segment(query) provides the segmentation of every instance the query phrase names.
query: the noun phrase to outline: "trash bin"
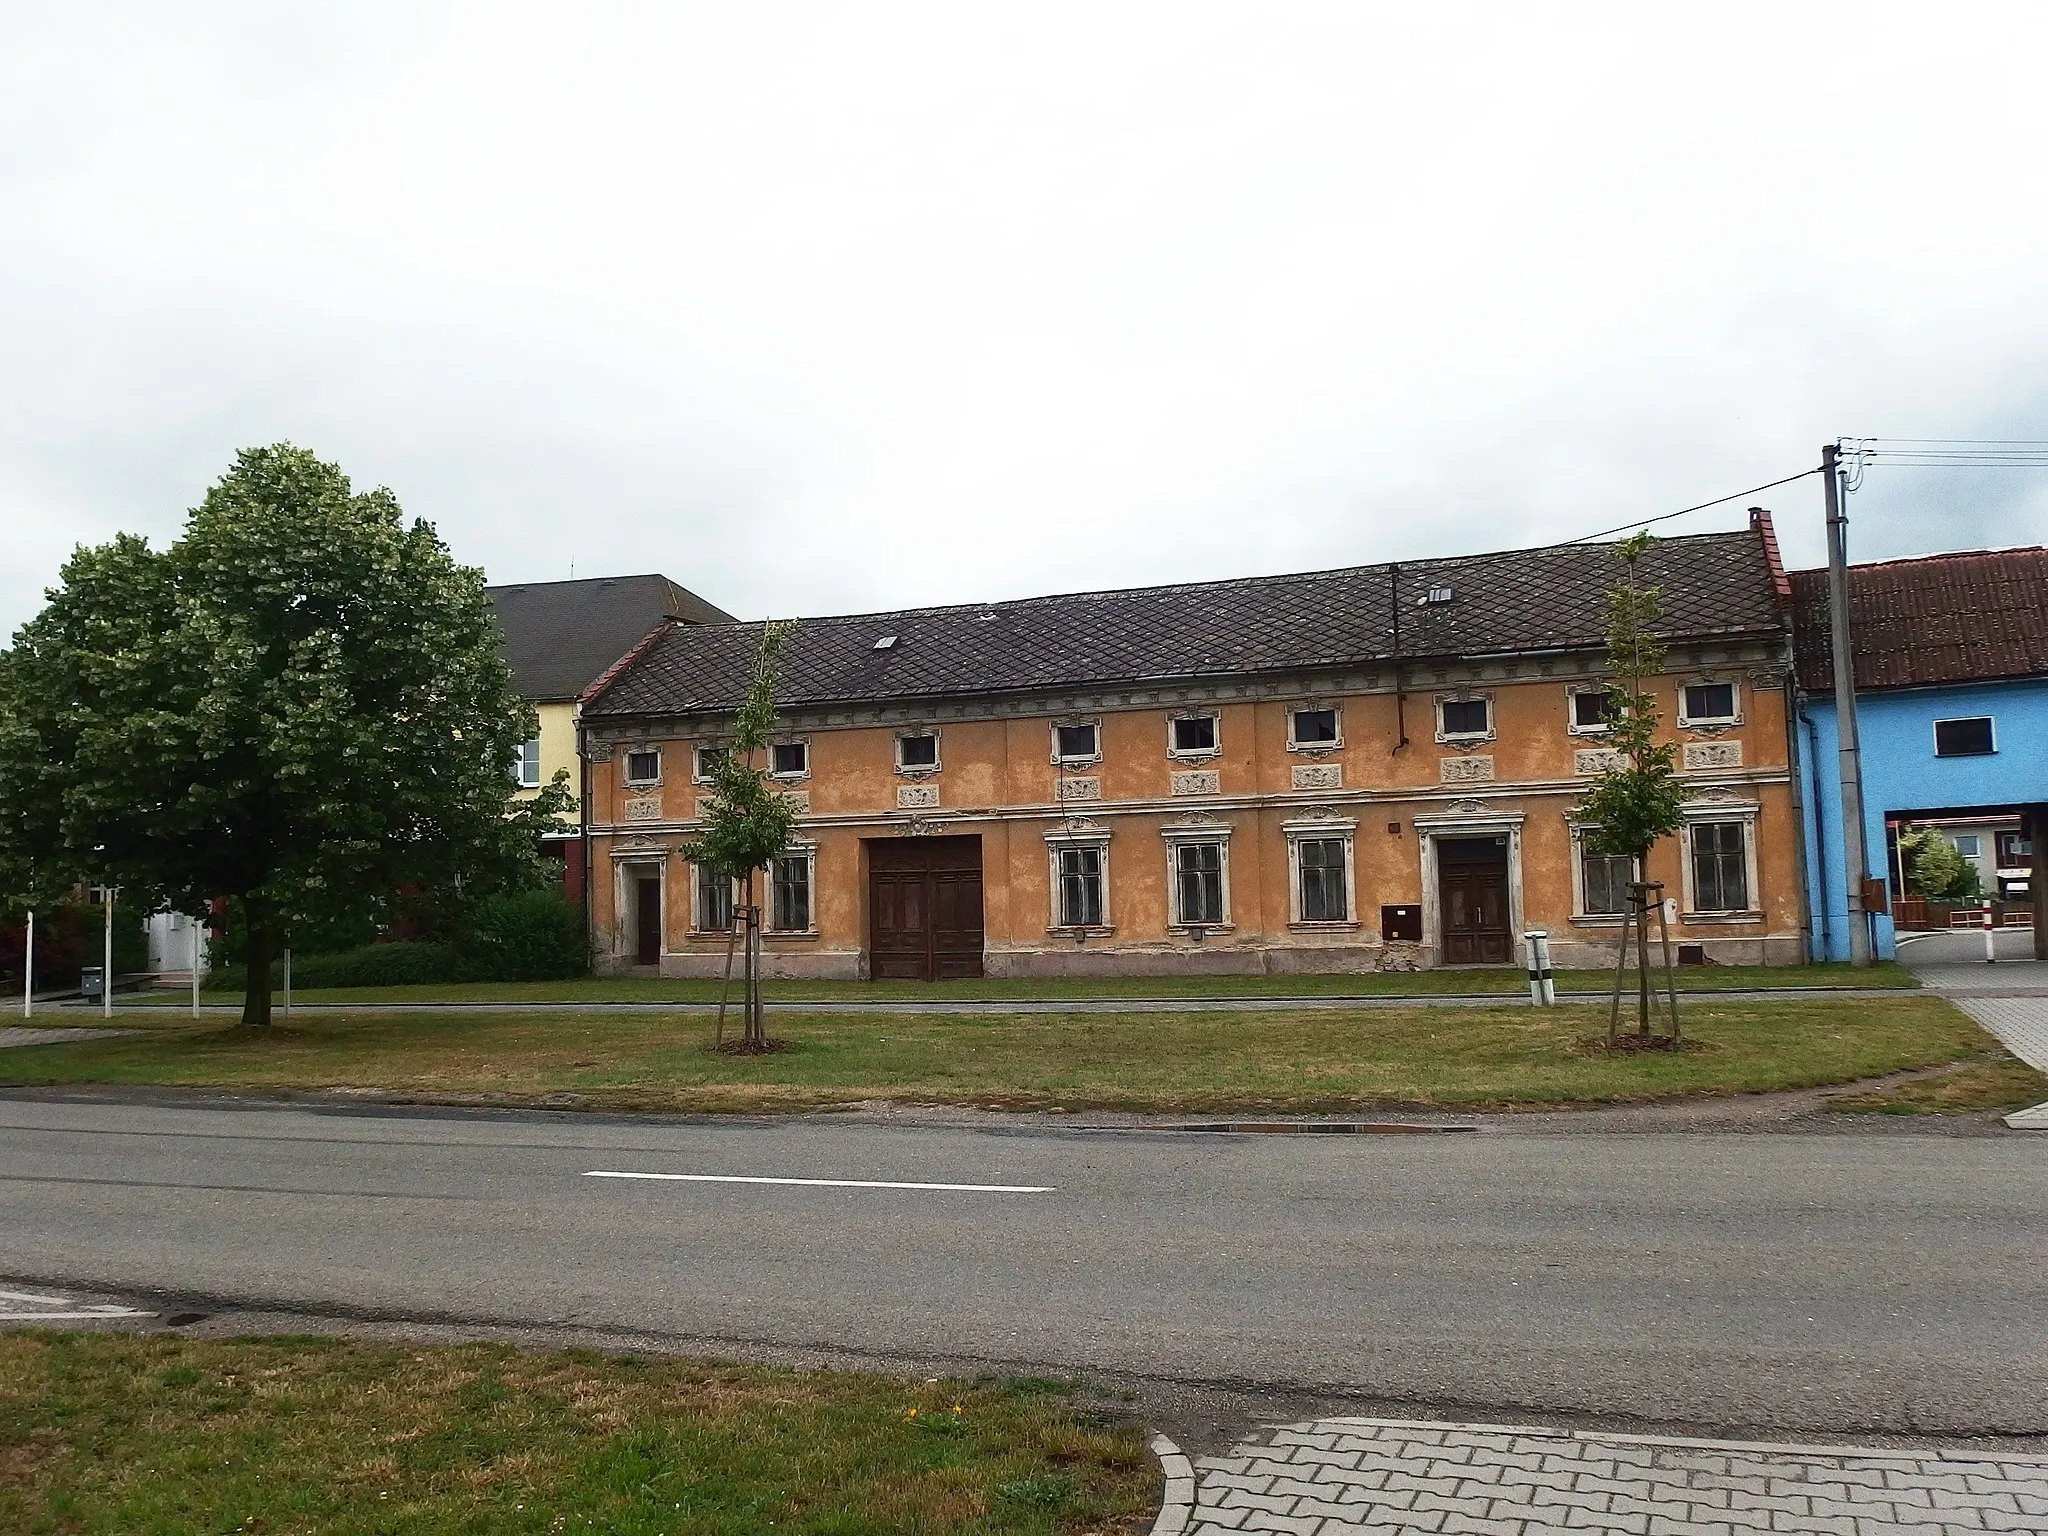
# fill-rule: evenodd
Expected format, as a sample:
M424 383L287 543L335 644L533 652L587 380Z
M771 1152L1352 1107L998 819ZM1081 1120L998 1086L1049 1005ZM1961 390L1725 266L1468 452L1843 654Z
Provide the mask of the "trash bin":
M90 1001L98 1001L102 999L104 987L104 968L96 966L82 968L80 990L83 998Z

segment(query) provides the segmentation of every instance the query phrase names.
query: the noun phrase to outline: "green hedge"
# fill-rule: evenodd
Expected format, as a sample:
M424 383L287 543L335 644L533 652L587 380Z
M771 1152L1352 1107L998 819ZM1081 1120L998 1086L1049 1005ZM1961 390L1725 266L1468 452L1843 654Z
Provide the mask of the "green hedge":
M471 916L468 936L460 943L420 942L382 942L331 954L293 954L293 990L444 984L475 981L557 980L586 974L588 962L582 911L552 892L532 892L486 899ZM208 974L207 989L241 992L246 986L246 967L226 964ZM282 960L272 964L272 988L282 988L284 976Z

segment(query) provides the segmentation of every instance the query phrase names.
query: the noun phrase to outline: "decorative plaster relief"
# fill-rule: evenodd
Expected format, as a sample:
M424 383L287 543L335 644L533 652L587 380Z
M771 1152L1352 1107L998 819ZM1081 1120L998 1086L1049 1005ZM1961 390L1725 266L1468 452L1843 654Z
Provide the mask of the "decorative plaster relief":
M1056 799L1061 802L1092 801L1101 799L1101 785L1099 777L1063 778L1056 782Z
M612 743L608 740L593 740L588 744L586 755L590 762L612 762L613 752Z
M712 815L714 803L711 798L699 798L696 802L696 817L700 820L708 819Z
M1574 772L1581 775L1595 775L1624 768L1626 764L1625 754L1616 749L1603 748L1599 749L1582 749L1574 751Z
M1329 790L1342 788L1342 763L1320 763L1307 765L1297 765L1292 770L1292 787L1296 790Z
M1211 795L1220 793L1220 772L1216 770L1188 770L1174 772L1171 776L1171 793L1176 796L1193 795ZM1302 770L1296 769L1297 778Z
M1494 757L1487 755L1464 756L1440 759L1440 780L1447 783L1459 782L1490 781L1494 780Z
M1740 768L1743 760L1741 740L1689 742L1683 746L1683 766L1685 770L1728 768Z
M809 814L811 807L809 790L785 790L777 792L779 799L798 814Z
M937 784L908 784L898 786L896 796L897 808L903 810L936 808L939 804L939 792Z
M662 804L658 796L630 798L625 803L626 821L631 822L644 822L661 820Z

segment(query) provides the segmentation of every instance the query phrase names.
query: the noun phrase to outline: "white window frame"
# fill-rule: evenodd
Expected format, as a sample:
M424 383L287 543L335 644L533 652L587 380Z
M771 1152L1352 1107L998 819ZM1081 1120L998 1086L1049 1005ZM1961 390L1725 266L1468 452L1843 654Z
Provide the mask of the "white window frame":
M1760 807L1756 802L1692 804L1683 808L1684 824L1681 843L1681 921L1762 921L1758 875L1758 843L1756 825ZM1746 893L1751 906L1740 910L1700 911L1695 888L1692 837L1693 826L1704 823L1740 823L1743 829Z
M1356 887L1356 818L1318 818L1282 823L1281 829L1288 845L1290 927L1315 931L1339 931L1355 929L1360 926ZM1307 920L1303 916L1300 844L1312 840L1340 840L1345 846L1345 886L1347 918L1340 920L1323 919Z
M738 922L736 910L740 899L739 882L735 879L729 879L730 894L728 899L729 923L725 928L711 929L704 926L703 897L703 883L707 876L716 879L716 872L706 866L691 864L689 868L690 912L690 932L692 936L726 936Z
M1113 934L1111 870L1111 833L1101 829L1069 830L1060 827L1045 834L1048 858L1049 883L1048 934ZM1060 856L1063 851L1093 849L1099 853L1102 921L1095 924L1068 924L1062 921Z
M1982 833L1944 833L1959 854L1968 859L1975 859L1982 856ZM1971 846L1966 848L1963 841L1967 838Z
M690 782L695 785L709 785L715 782L714 776L703 771L702 755L707 752L731 752L730 744L714 741L705 741L692 744L690 748Z
M515 759L513 777L516 786L522 789L535 789L540 787L541 757L541 738L537 736L520 743Z
M1612 722L1602 722L1592 725L1581 725L1577 718L1577 699L1582 696L1606 697L1610 689L1603 683L1580 683L1566 686L1566 719L1568 736L1603 739L1612 733Z
M1103 759L1102 724L1097 716L1056 720L1049 723L1050 762L1054 765L1067 767L1088 766L1100 763ZM1061 754L1059 737L1061 729L1072 729L1082 727L1092 728L1095 749L1089 754Z
M1677 724L1680 729L1697 730L1722 730L1741 725L1743 721L1743 703L1742 686L1739 680L1709 675L1680 680L1677 691ZM1691 716L1687 708L1687 689L1696 686L1726 686L1730 688L1731 712L1728 716Z
M1177 713L1169 716L1166 723L1166 755L1171 761L1206 761L1221 755L1221 717L1218 711L1192 711ZM1181 749L1175 743L1175 725L1181 721L1204 720L1212 722L1212 745L1206 748ZM1290 710L1290 735L1292 714Z
M811 778L811 743L808 737L786 738L770 743L768 752L770 768L768 776L780 782L799 782ZM803 750L805 764L800 771L792 772L774 770L774 752L778 747L800 746Z
M816 936L818 929L817 847L815 843L792 841L777 859L801 859L806 865L807 912L808 924L802 928L783 928L772 926L775 918L775 874L772 862L765 872L768 898L764 933L778 937Z
M1587 907L1583 860L1592 854L1585 846L1585 837L1590 828L1585 824L1568 820L1571 850L1572 914L1573 922L1591 925L1621 925L1624 913L1591 913ZM1634 881L1640 882L1643 877L1641 859L1630 855Z
M936 726L907 728L894 734L894 771L900 775L921 776L935 774L941 770L943 749L940 730ZM933 742L933 760L930 764L906 765L903 755L903 744L906 738L930 737Z
M620 755L622 784L635 788L656 787L663 783L663 765L664 755L659 745L628 746ZM635 778L631 772L635 756L652 754L655 759L655 775L650 778Z
M1497 715L1494 697L1490 690L1460 690L1436 695L1434 702L1434 740L1439 744L1467 747L1495 740L1497 731ZM1486 729L1478 732L1451 732L1446 729L1444 706L1448 703L1465 703L1482 702L1486 710Z
M1994 714L1942 718L1931 722L1930 731L1935 759L1945 761L1955 759L1994 755L1998 753L1998 733ZM1945 754L1941 752L1939 742L1939 725L1973 722L1980 719L1985 721L1990 728L1991 746L1987 752L1953 753Z
M1339 702L1310 700L1290 704L1287 708L1287 752L1326 753L1341 750L1344 745L1343 707ZM1327 741L1303 742L1296 737L1297 715L1304 712L1329 712L1333 717L1335 738Z
M1230 876L1230 841L1233 829L1226 825L1200 823L1164 826L1160 830L1165 845L1169 930L1219 932L1233 930ZM1180 890L1178 857L1181 846L1209 844L1219 847L1220 912L1218 921L1197 923L1186 920L1180 909Z

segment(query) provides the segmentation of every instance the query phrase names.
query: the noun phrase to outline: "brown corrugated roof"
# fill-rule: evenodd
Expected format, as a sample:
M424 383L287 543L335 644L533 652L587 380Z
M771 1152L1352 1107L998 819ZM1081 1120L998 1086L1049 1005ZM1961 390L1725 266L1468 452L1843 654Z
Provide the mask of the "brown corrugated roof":
M2007 550L1967 551L1851 566L1848 573L1851 640L1858 690L1963 683L2048 675L2048 550L2038 546ZM1792 572L1795 649L1801 686L1815 694L1831 693L1830 608L1825 569Z
M1573 544L1498 554L1236 580L802 620L785 648L776 702L796 706L999 694L1044 688L1157 683L1341 666L1391 657L1397 601L1404 659L1601 646L1605 594L1621 574L1608 544ZM1644 561L1642 579L1663 589L1667 638L1702 638L1784 631L1764 541L1752 530L1659 540ZM672 627L584 704L586 717L660 715L731 709L742 699L760 625ZM1432 587L1449 591L1448 601L1426 602Z

